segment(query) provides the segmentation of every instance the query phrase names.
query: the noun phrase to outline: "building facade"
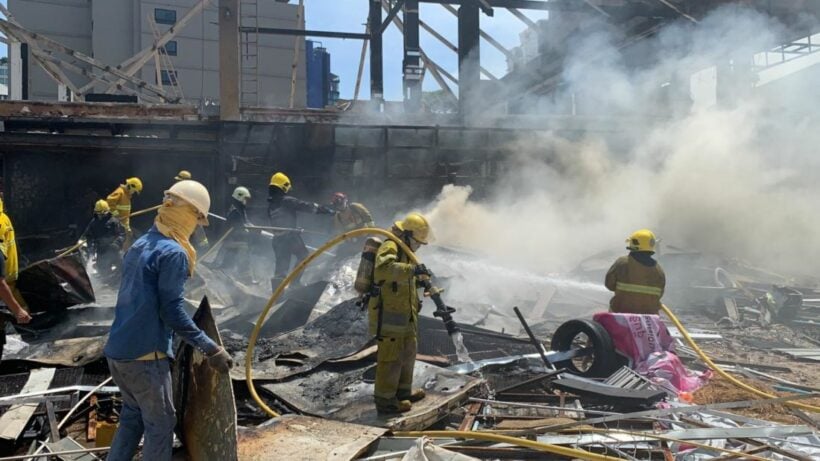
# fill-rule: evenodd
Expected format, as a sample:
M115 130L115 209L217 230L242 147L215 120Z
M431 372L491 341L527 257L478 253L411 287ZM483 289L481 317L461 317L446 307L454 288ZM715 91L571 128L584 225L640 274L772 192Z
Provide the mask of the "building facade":
M8 8L22 26L113 66L120 64L143 49L151 47L156 37L172 28L200 0L8 0ZM211 1L203 10L189 21L165 47L166 59L161 60L159 74L153 58L136 75L148 83L161 85L190 104L219 103L218 11L215 2ZM294 107L304 107L306 101L305 80L304 39L300 37L241 33L242 103L246 106L280 107L289 105L294 51L298 52ZM240 14L242 27L303 28L303 22L297 20L297 6L280 1L256 0L243 0ZM54 100L58 98L57 86L33 59L21 59L28 72L23 72L28 98L35 100ZM71 79L82 86L87 82L72 73Z

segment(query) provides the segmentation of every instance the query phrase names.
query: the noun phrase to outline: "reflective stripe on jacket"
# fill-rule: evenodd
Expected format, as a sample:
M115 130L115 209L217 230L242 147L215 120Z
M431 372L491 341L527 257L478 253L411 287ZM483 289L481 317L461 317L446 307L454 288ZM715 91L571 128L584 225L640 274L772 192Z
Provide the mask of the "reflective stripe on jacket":
M619 313L658 314L661 307L660 300L664 293L666 281L665 274L660 265L648 254L632 254L618 258L606 274L605 286L615 293L610 302L610 311Z
M419 298L414 266L403 253L400 253L395 242L387 239L379 248L376 255L374 274L374 281L380 288L380 294L371 298L368 307L370 335L384 337L415 337L417 333Z

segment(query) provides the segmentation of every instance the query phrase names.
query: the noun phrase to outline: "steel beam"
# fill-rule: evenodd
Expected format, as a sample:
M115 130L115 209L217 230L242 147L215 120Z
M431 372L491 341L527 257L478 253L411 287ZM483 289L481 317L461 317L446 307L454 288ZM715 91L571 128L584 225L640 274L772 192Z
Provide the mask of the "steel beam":
M494 8L511 8L529 10L575 11L585 10L589 9L585 2L578 0L553 0L549 1L527 0L486 0L486 4ZM422 3L433 3L455 5L462 5L463 0L418 0Z
M404 52L403 69L404 99L405 111L409 113L416 113L420 111L422 103L422 78L424 72L421 63L421 52L419 40L419 17L418 0L406 0L403 13L404 19Z
M368 22L372 36L370 38L370 84L371 100L381 112L384 99L383 72L383 51L382 34L378 32L382 22L382 4L381 0L369 0L369 18Z
M240 81L241 77L240 66L239 0L219 0L219 40L220 120L240 120Z
M397 0L395 4L388 10L388 14L382 23L380 27L379 33L382 35L389 25L391 21L395 18L400 10L402 10L405 4L405 0ZM416 0L416 11L418 10L417 5L418 2Z
M252 33L276 35L305 36L350 39L369 39L370 35L363 33L341 32L297 29L261 27L239 27L239 33Z
M458 11L458 29L459 93L459 110L463 118L469 117L477 101L480 82L480 12L478 6L473 5L462 5Z

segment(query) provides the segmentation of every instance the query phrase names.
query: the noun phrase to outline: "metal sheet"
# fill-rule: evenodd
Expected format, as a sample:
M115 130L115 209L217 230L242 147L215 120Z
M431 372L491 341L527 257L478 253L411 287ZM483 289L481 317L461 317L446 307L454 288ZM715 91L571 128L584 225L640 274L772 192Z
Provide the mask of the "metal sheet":
M16 285L25 299L30 311L34 314L48 312L59 311L75 305L93 303L95 298L91 282L85 269L82 257L75 253L67 256L40 261L22 270L19 275Z
M283 415L267 424L251 429L242 429L239 434L238 460L243 461L315 460L344 461L357 459L388 430L384 429L298 415Z
M640 432L636 432L628 434L621 433L542 436L537 437L539 442L561 445L585 445L601 443L626 443L655 440L651 435L659 435L670 438L695 441L700 440L731 439L781 437L810 434L814 431L808 426L773 426L762 427L710 428L699 428L679 430L657 433L651 433L647 436L643 436Z
M4 360L19 360L49 365L74 366L83 366L103 358L103 351L108 335L98 337L61 339L53 341L43 341L39 343L30 345L3 357Z
M17 439L25 428L38 406L37 402L27 404L15 405L3 414L0 418L0 439L14 441ZM55 374L55 369L49 368L47 369L37 369L32 371L25 385L21 391L22 394L44 390L48 388Z
M174 396L181 436L190 460L195 461L223 460L228 461L237 459L237 417L232 384L229 375L218 372L208 365L206 358L203 354L186 343L182 343L176 354L177 359L174 365ZM213 317L207 297L205 297L193 317L194 322L212 339L221 346L222 342Z
M365 381L364 375L372 366L362 366L340 370L338 366L323 366L307 376L293 378L285 382L264 384L261 388L275 395L292 407L303 413L336 420L385 427L395 430L418 430L428 427L436 421L447 415L447 411L457 407L468 398L471 391L481 384L482 380L457 374L442 368L416 361L413 381L415 386L423 388L427 394L426 398L414 404L411 411L396 418L390 418L377 414L373 400L373 384Z

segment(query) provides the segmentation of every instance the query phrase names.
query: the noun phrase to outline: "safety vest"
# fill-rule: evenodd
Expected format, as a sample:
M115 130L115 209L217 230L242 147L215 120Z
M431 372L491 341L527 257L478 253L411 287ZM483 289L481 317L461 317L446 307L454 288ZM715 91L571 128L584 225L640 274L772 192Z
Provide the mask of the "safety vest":
M371 336L384 337L415 337L417 333L419 300L415 267L403 252L399 251L396 243L388 239L379 248L376 255L374 274L374 282L376 286L377 295L373 296L368 303L369 331Z

